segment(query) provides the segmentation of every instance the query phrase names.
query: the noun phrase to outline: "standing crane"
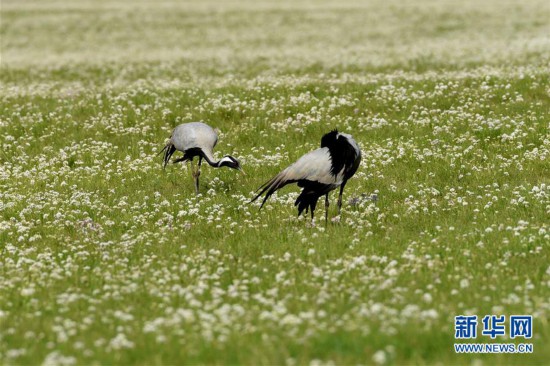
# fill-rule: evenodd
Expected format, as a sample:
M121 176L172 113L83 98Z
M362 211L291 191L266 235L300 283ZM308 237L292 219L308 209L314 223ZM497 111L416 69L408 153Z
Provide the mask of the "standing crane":
M169 141L160 153L164 153L163 163L164 162L163 168L165 168L171 157L176 151L180 151L184 153L183 157L174 160L173 163L184 162L189 161L197 195L199 194L199 179L202 160L205 159L209 165L215 168L226 167L236 169L244 173L237 159L229 155L225 155L221 160L217 161L213 154L213 150L218 140L218 135L211 126L201 122L191 122L178 125L173 131ZM193 157L199 157L197 170L193 169Z
M289 184L294 183L303 188L295 203L298 208L298 217L305 209L306 213L310 210L313 223L315 209L319 198L325 194L325 226L328 221L329 193L340 186L338 202L338 216L341 212L343 190L348 180L354 175L358 168L361 160L361 150L350 134L339 133L336 129L322 136L321 147L302 156L296 162L285 169L259 188L260 192L250 201L253 202L265 193L260 209L274 192Z

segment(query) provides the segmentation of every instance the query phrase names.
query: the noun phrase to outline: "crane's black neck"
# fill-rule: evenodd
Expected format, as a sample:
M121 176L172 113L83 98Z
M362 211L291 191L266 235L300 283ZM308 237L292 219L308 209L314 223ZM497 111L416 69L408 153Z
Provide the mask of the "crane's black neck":
M215 161L210 159L206 154L202 153L202 155L201 155L206 161L210 166L217 168L221 167L221 160Z
M229 155L224 156L223 158L217 161L213 160L212 155L207 154L200 148L192 148L185 151L184 160L191 160L193 157L198 156L201 158L205 159L208 164L213 167L218 168L223 167L227 167L240 170L240 165L237 159Z
M355 150L346 137L342 135L341 136L336 129L324 135L321 140L321 147L328 147L331 160L331 175L336 176L344 167L346 170L353 165L355 158Z
M216 168L220 167L221 161L221 160L217 161L210 159L207 154L205 154L203 150L200 148L196 147L185 150L184 156L185 160L190 160L197 156L204 159L209 165Z

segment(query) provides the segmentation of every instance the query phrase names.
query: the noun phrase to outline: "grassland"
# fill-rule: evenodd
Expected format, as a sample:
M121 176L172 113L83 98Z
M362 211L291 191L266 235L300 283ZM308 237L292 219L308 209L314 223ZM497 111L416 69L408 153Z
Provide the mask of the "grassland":
M2 1L1 10L0 141L0 364L404 364L547 364L550 359L550 133L550 4L546 1L356 1L159 1ZM363 149L363 164L346 188L344 209L339 223L310 225L294 211L297 188L284 188L261 212L248 202L258 186L304 153L318 146L322 134L336 127L353 135ZM533 354L455 355L454 315L532 314L534 318ZM228 169L202 169L200 197L196 197L188 166L171 165L163 172L159 152L175 124L201 120L221 130L217 153L239 157L248 176ZM496 342L526 342L500 337ZM478 337L478 342L493 342L487 337Z

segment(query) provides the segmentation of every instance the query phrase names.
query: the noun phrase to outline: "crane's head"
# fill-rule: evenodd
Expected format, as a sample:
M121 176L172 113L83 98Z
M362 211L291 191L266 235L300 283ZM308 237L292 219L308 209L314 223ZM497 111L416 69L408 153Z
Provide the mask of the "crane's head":
M238 160L230 155L225 155L219 162L218 166L221 167L228 167L234 169L236 169L244 173Z

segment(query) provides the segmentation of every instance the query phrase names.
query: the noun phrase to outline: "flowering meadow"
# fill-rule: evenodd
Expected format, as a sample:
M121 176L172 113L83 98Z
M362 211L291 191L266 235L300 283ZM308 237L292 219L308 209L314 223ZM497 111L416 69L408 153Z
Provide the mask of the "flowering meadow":
M3 0L1 6L0 130L0 364L272 364L291 365L376 364L549 364L550 348L550 1L441 1L429 0L177 1ZM319 203L315 223L296 215L297 187L287 187L272 197L260 212L258 202L248 204L256 189L303 154L319 146L321 136L334 128L352 134L362 148L363 159L357 174L347 183L341 217L324 225L324 203ZM218 158L228 153L239 159L247 175L203 165L199 197L195 195L189 164L170 164L163 172L160 151L176 124L201 120L219 129ZM454 354L455 315L533 315L533 339L478 337L477 342L533 343L531 354ZM337 193L332 193L329 217L335 218Z

